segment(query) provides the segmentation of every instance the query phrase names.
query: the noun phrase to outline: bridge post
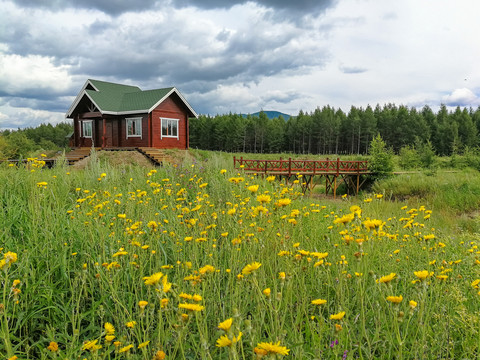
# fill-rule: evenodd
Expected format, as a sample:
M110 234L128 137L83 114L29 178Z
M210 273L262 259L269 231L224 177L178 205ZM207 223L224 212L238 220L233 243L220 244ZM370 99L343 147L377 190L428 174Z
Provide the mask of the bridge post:
M289 178L291 175L291 158L289 158L289 163L288 170Z

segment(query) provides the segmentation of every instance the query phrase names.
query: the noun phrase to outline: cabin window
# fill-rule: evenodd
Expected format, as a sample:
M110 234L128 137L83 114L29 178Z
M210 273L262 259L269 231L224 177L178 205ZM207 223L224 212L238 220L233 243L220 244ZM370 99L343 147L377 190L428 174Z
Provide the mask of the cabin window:
M162 127L161 138L167 137L168 138L179 138L178 133L178 126L179 120L177 119L161 118Z
M84 138L92 138L92 120L88 120L86 121L82 121L82 133Z
M127 138L132 137L142 137L142 119L143 118L140 117L136 118L127 118L126 121L126 125L127 129L126 134L127 134Z

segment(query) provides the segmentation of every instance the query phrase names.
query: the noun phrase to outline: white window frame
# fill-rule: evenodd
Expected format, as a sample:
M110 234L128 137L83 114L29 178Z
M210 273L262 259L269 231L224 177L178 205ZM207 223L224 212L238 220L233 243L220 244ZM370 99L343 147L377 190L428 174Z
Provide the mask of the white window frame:
M179 139L179 119L171 118L167 118L161 117L161 129L160 136L161 134L161 139L166 138L176 138L178 141ZM176 131L176 135L165 135L164 136L163 131L164 125L163 127L164 122L171 122L175 122Z
M82 120L82 137L85 138L92 138L93 136L93 121L91 120ZM86 131L87 125L89 125L90 131L90 135L86 135Z
M143 118L141 117L134 117L130 118L126 118L126 137L127 139L131 137L138 137L142 138L142 122ZM136 124L135 126L135 130L138 132L135 134L129 134L129 124L130 122L134 122Z

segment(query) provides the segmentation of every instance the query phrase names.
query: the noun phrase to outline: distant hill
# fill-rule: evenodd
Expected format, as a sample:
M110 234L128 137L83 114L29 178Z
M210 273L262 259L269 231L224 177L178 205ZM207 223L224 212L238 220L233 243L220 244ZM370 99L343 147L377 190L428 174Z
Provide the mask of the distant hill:
M267 116L270 120L274 118L279 118L277 117L282 116L286 122L290 117L292 116L278 111L263 111ZM253 117L258 117L261 111L258 112L249 114L240 114L244 117L246 117L249 115Z

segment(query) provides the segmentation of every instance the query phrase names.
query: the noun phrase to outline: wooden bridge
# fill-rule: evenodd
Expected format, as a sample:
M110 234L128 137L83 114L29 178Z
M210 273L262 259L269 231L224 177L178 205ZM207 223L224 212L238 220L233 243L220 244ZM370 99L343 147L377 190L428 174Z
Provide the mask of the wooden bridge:
M338 158L335 160L306 160L284 159L274 160L246 159L234 157L234 167L242 170L248 173L253 173L265 175L274 175L280 179L284 179L287 183L293 178L299 181L305 194L306 190L311 190L317 185L316 178L325 178L325 193L328 194L331 190L335 199L337 187L344 182L348 194L352 193L357 195L361 187L364 183L369 173L367 161L343 161Z

